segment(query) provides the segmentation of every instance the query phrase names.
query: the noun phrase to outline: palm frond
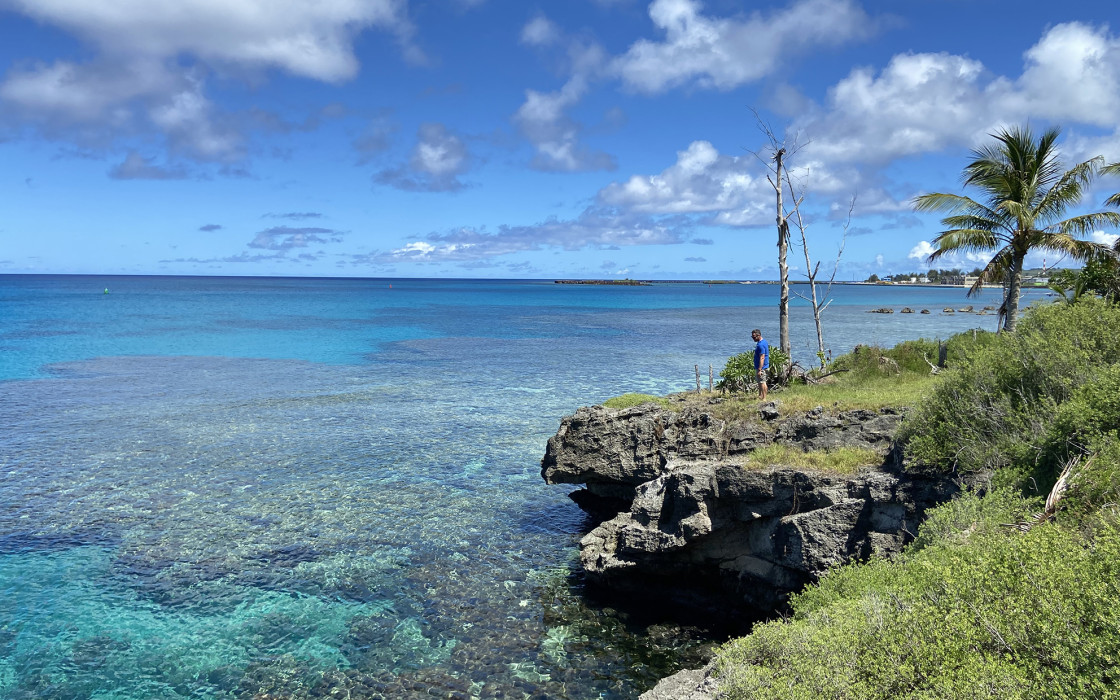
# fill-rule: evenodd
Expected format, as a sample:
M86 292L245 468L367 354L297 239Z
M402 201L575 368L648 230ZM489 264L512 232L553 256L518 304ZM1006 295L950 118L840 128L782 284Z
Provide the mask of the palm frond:
M1046 250L1065 255L1078 261L1083 262L1095 256L1108 254L1108 247L1095 242L1077 239L1064 232L1046 234L1033 248Z
M985 285L1003 282L1013 261L1013 248L1009 245L998 251L981 271L976 281L969 289L966 296L973 296L981 291Z
M939 247L928 257L931 262L949 253L956 252L986 252L998 246L1000 241L991 231L979 229L954 229L941 232L932 242Z
M930 193L916 197L912 201L913 207L918 211L936 212L940 211L951 212L961 212L987 208L966 196L943 193Z
M1061 216L1068 207L1078 204L1081 200L1085 190L1092 181L1103 161L1102 157L1098 156L1081 163L1065 172L1055 184L1047 190L1035 208L1037 221L1048 221Z
M1120 227L1120 212L1098 212L1069 218L1052 225L1050 229L1074 235L1087 235L1106 227Z

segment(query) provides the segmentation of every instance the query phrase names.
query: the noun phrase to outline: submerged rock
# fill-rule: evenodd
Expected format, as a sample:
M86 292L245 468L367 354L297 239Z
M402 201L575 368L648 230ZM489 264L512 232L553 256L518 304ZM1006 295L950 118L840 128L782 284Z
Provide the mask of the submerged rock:
M821 409L768 422L726 422L696 407L673 412L651 404L615 412L601 407L585 408L564 419L542 462L542 475L548 483L582 483L587 493L573 496L582 508L588 500L612 499L615 515L603 518L580 542L580 560L591 584L637 599L686 606L721 616L756 619L784 607L789 595L813 581L832 566L878 554L896 554L912 538L927 509L950 498L960 488L948 476L905 473L892 439L902 417L898 411L849 411L831 415ZM851 447L873 450L882 456L882 465L850 475L779 466L756 468L746 462L750 452L769 444L785 444L807 451Z

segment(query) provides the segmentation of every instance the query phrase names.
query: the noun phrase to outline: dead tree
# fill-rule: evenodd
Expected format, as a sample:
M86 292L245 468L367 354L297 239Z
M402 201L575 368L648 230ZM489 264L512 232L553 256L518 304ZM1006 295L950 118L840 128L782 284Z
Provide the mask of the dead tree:
M809 282L810 296L794 292L798 297L810 302L812 307L818 346L818 355L823 369L825 365L826 352L821 321L821 315L832 302L831 295L832 289L844 249L855 203L854 197L850 200L847 218L844 225L842 237L830 276L822 294L818 294L817 280L820 270L820 260L813 264L808 247L806 231L807 226L799 209L805 198L804 187L799 191L795 190L792 180L787 171L786 182L793 205L793 218L800 234L801 244L805 259L807 277Z
M756 111L752 109L760 131L766 136L768 143L765 149L770 155L766 157L757 152L752 152L768 168L767 178L776 193L776 215L779 279L780 286L779 299L779 349L790 357L791 349L789 334L789 297L790 293L787 256L790 241L789 218L783 200L783 180L789 174L784 159L795 154L801 147L795 136L791 142L785 138L779 140L771 128Z

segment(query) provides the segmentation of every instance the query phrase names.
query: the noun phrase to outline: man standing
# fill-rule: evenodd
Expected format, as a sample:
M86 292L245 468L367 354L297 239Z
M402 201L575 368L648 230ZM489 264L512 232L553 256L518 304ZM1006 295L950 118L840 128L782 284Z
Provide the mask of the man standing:
M754 351L754 363L757 375L760 399L764 401L767 395L767 371L769 367L769 356L770 354L769 343L763 338L760 329L754 329L751 333L751 337L756 343L756 347Z

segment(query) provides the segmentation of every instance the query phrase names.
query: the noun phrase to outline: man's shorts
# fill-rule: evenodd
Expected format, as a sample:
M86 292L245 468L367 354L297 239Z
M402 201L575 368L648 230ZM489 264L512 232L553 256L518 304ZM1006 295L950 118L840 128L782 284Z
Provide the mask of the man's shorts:
M763 369L756 372L757 378L758 383L763 384L767 383L767 377L768 369Z

